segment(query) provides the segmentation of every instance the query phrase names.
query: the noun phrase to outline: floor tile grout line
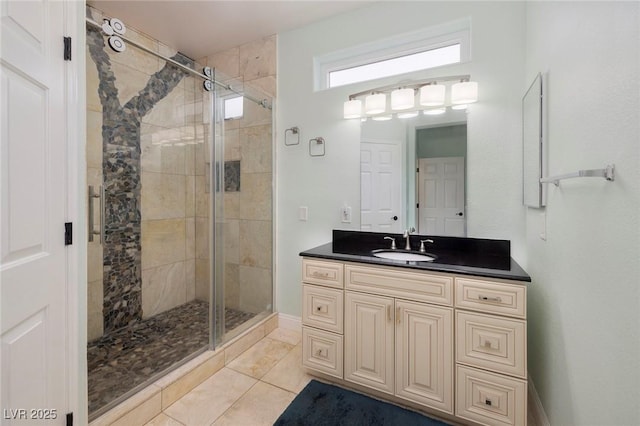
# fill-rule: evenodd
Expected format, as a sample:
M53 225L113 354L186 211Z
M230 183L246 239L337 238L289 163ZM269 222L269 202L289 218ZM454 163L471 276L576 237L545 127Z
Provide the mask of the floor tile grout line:
M161 413L180 424L180 425L185 426L187 426L186 425L177 419L173 417L167 413L163 410L162 409Z
M295 344L271 337L269 337L269 340L285 344L291 347L272 367L259 378L254 377L241 371L236 370L229 366L231 363L224 365L219 371L226 368L235 373L240 374L255 381L248 389L234 400L232 404L211 422L210 425L212 425L226 414L231 409L249 392L259 383L261 382L266 385L274 387L290 394L295 398L299 393L299 391L290 390L263 380L262 380L269 372L283 361L299 344ZM261 341L268 337L268 334L265 334L262 339L255 343L244 351L230 362L233 362ZM184 426L182 422L169 415L164 409L160 412ZM272 331L273 333L277 328Z
M260 382L260 380L239 372L236 373L242 374L255 380L257 381L251 385L246 391L237 398L236 398L232 404L217 417L214 420L209 426L212 426L215 422L221 418L238 403L238 401L244 397L256 384ZM234 371L235 373L235 370L231 370Z

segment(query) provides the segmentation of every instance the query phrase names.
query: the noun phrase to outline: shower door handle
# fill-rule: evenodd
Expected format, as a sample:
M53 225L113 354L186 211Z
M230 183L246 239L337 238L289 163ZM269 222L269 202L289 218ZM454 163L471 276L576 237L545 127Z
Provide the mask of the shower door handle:
M98 193L96 193L93 186L89 184L88 195L88 241L90 242L94 241L94 236L99 234L101 245L104 241L104 223L105 219L104 198L104 187L101 186ZM99 199L100 217L100 228L95 231L94 218L94 201L97 197Z
M205 163L205 174L204 191L206 194L210 193L211 170L211 163L207 161Z

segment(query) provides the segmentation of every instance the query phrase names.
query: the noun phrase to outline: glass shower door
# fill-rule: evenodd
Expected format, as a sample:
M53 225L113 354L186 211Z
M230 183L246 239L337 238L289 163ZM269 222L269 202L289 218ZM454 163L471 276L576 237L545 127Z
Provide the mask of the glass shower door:
M208 250L210 214L205 160L210 149L212 96L203 89L201 79L131 45L124 52L116 53L106 45L104 35L92 25L87 27L87 180L97 196L89 196L87 202L93 208L95 238L88 243L88 345L87 349L89 414L93 419L167 372L210 347L210 319L211 282L207 273L210 262ZM129 28L128 35L133 39L142 40L158 52L161 46L159 42L146 38ZM197 70L202 68L192 60L174 51L168 54L175 60ZM102 23L101 12L89 7L89 16Z
M223 74L216 71L216 80L231 86L233 91L219 86L216 92L216 119L214 145L216 194L213 208L215 212L214 258L216 306L219 310L216 317L216 344L229 340L263 319L273 311L273 222L272 218L273 200L273 172L272 168L273 150L271 99L248 84L229 79Z

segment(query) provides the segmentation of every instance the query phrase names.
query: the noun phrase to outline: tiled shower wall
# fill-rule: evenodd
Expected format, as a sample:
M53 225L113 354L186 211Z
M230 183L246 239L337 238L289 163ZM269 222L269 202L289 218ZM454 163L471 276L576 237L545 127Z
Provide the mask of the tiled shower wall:
M196 244L195 234L202 231L208 215L204 184L207 123L203 123L203 95L200 82L190 77L185 77L143 117L140 124L139 169L136 177L139 181L139 220L141 250L138 256L139 279L138 290L142 318L147 318L194 299L196 291L197 255L208 251L208 247ZM165 62L130 46L124 53L116 53L107 48L119 101L123 105L145 87L151 76L164 67ZM87 52L87 180L89 185L101 186L104 178L103 159L103 108L98 95L99 79L95 62ZM101 336L105 327L105 314L108 309L105 300L103 247L97 239L88 246L88 339L92 340ZM128 27L127 36L149 48L172 57L176 51ZM93 20L101 21L100 11L88 8ZM96 229L99 222L98 204L96 200ZM121 285L137 286L133 282Z
M264 311L272 302L272 205L273 201L272 178L272 112L250 101L244 100L244 117L234 120L226 120L224 124L224 158L227 168L240 167L239 188L231 188L224 193L224 281L225 305L230 308L256 313ZM242 82L245 92L257 98L275 98L276 92L276 35L211 55L200 61L238 82Z

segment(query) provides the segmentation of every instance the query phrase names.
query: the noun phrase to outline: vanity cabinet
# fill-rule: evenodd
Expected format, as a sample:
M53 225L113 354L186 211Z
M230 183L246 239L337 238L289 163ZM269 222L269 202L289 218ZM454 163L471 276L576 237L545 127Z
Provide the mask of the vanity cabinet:
M499 280L475 279L464 277L455 277L456 334L456 416L486 425L526 425L527 413L526 301L526 286Z
M344 359L343 340L343 303L344 299L343 282L343 264L339 262L319 261L308 259L303 259L303 314L302 318L303 328L302 332L303 350L303 365L308 368L339 379L343 379L343 363Z
M429 407L453 414L453 308L438 306L433 302L452 305L452 279L440 275L411 272L407 270L345 264L345 380L372 388Z
M303 257L303 364L310 371L330 376L343 385L353 384L388 395L391 400L444 413L458 422L489 425L526 425L526 287L521 284L502 280L393 267Z

